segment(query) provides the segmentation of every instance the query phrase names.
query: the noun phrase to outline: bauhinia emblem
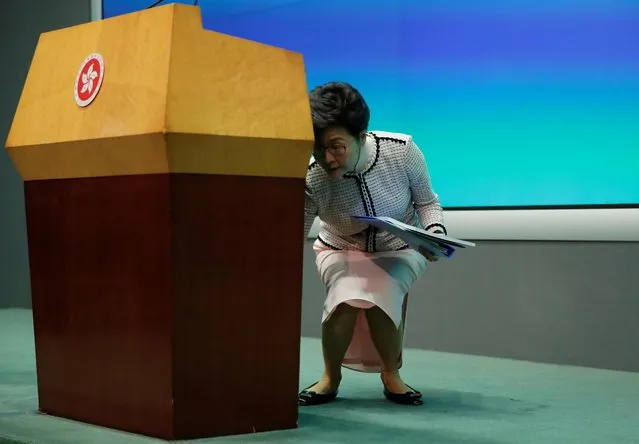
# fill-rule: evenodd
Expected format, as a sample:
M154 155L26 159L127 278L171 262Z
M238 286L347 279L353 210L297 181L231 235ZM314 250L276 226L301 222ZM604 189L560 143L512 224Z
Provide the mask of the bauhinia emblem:
M96 97L101 87L104 77L105 68L103 59L101 55L97 53L93 53L86 58L79 69L75 82L74 93L76 103L81 107L85 107L91 104Z

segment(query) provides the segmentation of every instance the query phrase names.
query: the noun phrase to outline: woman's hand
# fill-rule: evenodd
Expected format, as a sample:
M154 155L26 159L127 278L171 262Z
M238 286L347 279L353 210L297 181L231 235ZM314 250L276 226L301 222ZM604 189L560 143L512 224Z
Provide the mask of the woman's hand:
M419 247L419 251L428 261L433 262L438 261L439 258L431 253L426 249L423 247Z

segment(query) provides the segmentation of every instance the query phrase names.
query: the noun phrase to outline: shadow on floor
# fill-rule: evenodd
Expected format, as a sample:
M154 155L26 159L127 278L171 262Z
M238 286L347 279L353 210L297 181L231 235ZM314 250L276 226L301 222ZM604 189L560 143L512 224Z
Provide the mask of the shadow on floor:
M357 415L363 419L358 421L351 416L345 419L335 417L325 410L323 405L322 408L308 408L299 413L299 428L294 431L280 432L276 434L267 433L259 437L251 436L250 443L276 443L280 444L305 442L317 444L324 443L357 442L393 444L411 443L466 444L505 444L507 442L483 438L476 435L467 434L438 429L427 422L427 415L422 414L423 418L420 422L414 422L414 418L408 418L400 412L391 412L385 410L385 422L379 421L372 417L369 409L364 408L365 412ZM233 441L242 442L241 437L234 437ZM388 421L396 417L399 421ZM359 407L366 403L358 402ZM342 410L345 403L340 403Z
M547 405L528 402L512 398L493 396L487 396L480 393L455 391L451 390L429 389L421 391L423 395L424 405L416 407L403 406L392 404L382 398L370 399L340 397L332 403L322 406L306 408L320 408L337 413L337 411L356 409L368 414L375 413L385 414L392 413L407 415L411 417L417 416L439 414L452 414L456 416L468 415L475 417L483 415L515 415L531 413L551 407Z

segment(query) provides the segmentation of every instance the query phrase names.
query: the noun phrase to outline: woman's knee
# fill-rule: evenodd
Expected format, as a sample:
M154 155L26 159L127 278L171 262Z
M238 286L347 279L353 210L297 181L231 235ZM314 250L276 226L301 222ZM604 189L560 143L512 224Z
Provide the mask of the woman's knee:
M324 327L329 329L332 331L348 331L352 329L356 321L357 316L360 310L359 308L351 306L345 303L340 303L334 310L329 319L325 322Z
M376 325L381 324L393 323L393 322L389 315L383 310L379 306L375 306L366 310L365 313L370 326L371 323Z
M390 337L389 334L393 337L398 334L401 336L403 335L403 318L400 322L398 326L389 315L379 307L375 307L365 311L366 315L368 326L372 336L379 336Z
M350 305L346 302L342 302L336 306L333 312L333 316L340 318L352 318L356 317L361 310L360 308Z

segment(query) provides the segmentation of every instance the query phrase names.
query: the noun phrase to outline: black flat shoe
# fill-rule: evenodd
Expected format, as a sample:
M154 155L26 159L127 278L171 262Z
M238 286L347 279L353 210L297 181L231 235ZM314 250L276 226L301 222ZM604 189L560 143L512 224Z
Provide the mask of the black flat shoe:
M304 389L298 394L298 405L303 406L318 405L327 403L332 401L337 397L338 389L333 392L324 394L319 394L309 389L318 383L316 382Z
M403 405L415 405L415 406L423 404L422 395L420 392L415 390L411 387L407 385L410 391L403 393L391 393L384 385L384 390L383 392L386 399L392 402Z

